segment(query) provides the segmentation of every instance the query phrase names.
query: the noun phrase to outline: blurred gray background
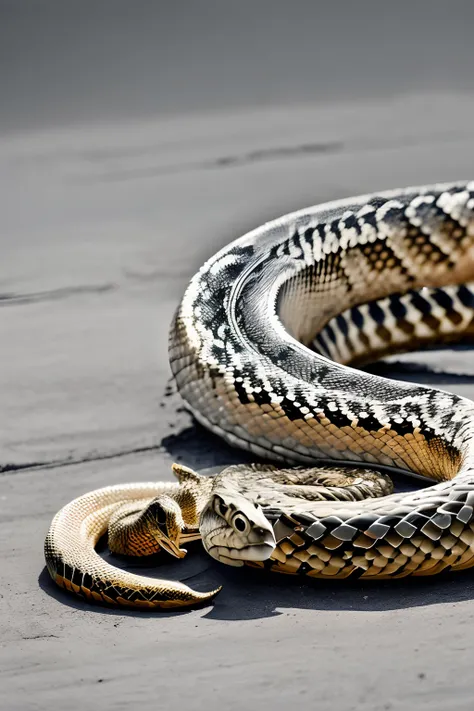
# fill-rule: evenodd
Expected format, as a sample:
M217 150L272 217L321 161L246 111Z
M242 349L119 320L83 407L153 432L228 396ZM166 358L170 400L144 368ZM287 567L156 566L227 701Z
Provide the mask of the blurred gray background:
M119 482L170 478L170 463L177 459L203 471L243 457L195 426L174 392L167 363L167 326L191 275L219 247L265 220L315 202L385 188L474 177L473 4L467 1L365 2L191 2L0 0L0 547L2 558L0 597L0 695L5 709L83 708L88 704L117 709L156 705L171 709L284 709L295 702L330 711L472 710L474 693L469 651L473 577L469 572L439 579L369 584L333 584L268 577L219 565L195 548L183 562L141 568L145 574L176 577L201 590L224 584L214 606L182 615L137 614L89 607L54 588L43 566L42 542L54 512L74 497L93 488ZM474 396L472 351L455 350L412 356L412 370L392 368L391 374Z
M185 112L315 103L322 105L331 101L389 98L395 94L428 91L470 92L472 88L472 33L474 6L469 0L381 3L374 0L327 2L267 0L234 3L220 0L177 3L145 1L107 0L78 2L73 0L1 0L0 49L2 97L0 120L3 130L48 127L72 122L169 115Z
M2 101L0 111L0 123L6 131L63 125L71 122L170 115L186 112L316 103L320 105L332 101L389 98L395 94L428 91L470 92L472 88L472 32L474 5L468 0L383 3L365 0L357 2L285 2L281 0L233 3L220 0L177 3L112 0L93 2L22 0L2 0L0 35Z

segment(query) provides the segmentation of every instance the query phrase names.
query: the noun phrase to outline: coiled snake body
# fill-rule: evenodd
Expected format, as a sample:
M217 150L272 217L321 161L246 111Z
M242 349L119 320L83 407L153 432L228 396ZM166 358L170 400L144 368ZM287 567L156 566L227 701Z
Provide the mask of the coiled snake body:
M276 571L328 578L427 576L446 569L459 570L474 565L474 403L460 396L413 384L395 382L347 367L390 353L474 335L474 292L468 282L474 279L474 183L458 183L386 192L334 202L287 215L244 236L212 257L191 281L172 323L169 350L171 367L179 390L196 419L229 442L266 459L303 465L295 470L247 464L227 469L211 481L178 467L180 484L149 485L165 489L115 490L112 508L116 516L112 547L120 552L138 552L142 540L181 556L180 539L201 536L208 552L225 563L261 565ZM148 606L194 604L215 594L198 594L160 581L161 587L148 578L125 580L123 571L104 571L97 557L92 575L88 569L93 544L111 518L109 487L72 502L56 516L46 540L46 557L52 577L73 591L110 602ZM389 480L366 469L367 465L414 473L439 483L410 493L392 493ZM155 496L154 533L150 534L150 499ZM333 467L336 462L350 464L350 471ZM331 464L332 468L310 468L316 462Z

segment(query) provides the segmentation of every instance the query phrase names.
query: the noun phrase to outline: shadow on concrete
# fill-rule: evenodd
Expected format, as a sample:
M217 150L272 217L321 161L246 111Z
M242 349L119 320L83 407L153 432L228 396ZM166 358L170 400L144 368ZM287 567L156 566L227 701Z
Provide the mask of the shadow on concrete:
M233 621L254 620L277 616L288 610L349 611L371 613L466 601L474 598L474 572L470 571L443 574L433 577L386 581L327 581L270 573L245 567L237 569L229 568L210 559L197 543L183 562L153 566L150 558L142 565L135 559L128 559L126 569L148 576L178 580L199 591L210 590L222 584L223 588L204 617L209 619ZM137 616L154 617L162 615L169 617L190 611L137 611L112 608L102 605L93 605L57 587L50 578L45 567L39 577L39 585L45 593L72 608L119 616ZM125 560L115 556L106 556L111 563L123 569Z
M221 468L227 465L240 463L248 461L255 461L255 456L251 459L246 452L232 448L218 437L205 429L195 421L192 425L175 434L162 438L160 444L175 461L181 461L190 467L198 470L214 468Z
M439 354L439 360L435 365L428 362L419 362L413 358L405 360L401 357L394 360L380 360L365 366L361 370L391 379L407 381L442 388L447 385L474 384L474 365L470 368L466 368L466 357L460 367L459 354L468 352L471 360L474 353L474 343L462 343L460 344L451 344L445 347L441 345L426 350Z

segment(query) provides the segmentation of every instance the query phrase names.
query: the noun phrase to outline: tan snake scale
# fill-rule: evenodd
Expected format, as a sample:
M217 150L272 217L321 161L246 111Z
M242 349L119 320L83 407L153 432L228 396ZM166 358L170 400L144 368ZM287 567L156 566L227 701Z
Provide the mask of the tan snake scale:
M178 607L208 601L218 592L197 593L183 584L137 576L112 567L93 551L98 538L108 531L112 551L144 555L163 549L181 558L183 541L200 537L209 554L228 564L261 566L274 571L324 578L393 578L467 568L474 565L474 403L463 397L415 384L396 382L348 367L388 354L452 340L472 339L474 327L474 209L474 183L455 183L376 193L312 207L270 222L232 243L207 261L188 286L171 326L169 356L178 389L196 419L232 445L246 449L260 458L301 468L249 465L227 468L213 480L175 466L179 482L128 485L104 488L74 500L56 515L45 542L45 556L51 576L60 585L91 600L136 607ZM366 467L411 472L430 479L433 485L408 493L392 493L391 481Z

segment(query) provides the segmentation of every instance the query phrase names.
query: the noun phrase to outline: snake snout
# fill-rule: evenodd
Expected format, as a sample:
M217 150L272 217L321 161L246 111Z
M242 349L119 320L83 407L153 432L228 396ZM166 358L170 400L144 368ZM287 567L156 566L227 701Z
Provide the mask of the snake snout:
M276 545L275 537L272 529L268 530L259 529L252 531L252 535L249 536L249 545L238 552L243 554L243 560L256 561L265 561L270 557Z
M216 559L229 565L240 566L246 561L263 561L269 558L276 546L276 542L272 527L260 508L244 497L237 494L229 495L222 492L213 496L201 515L200 529L204 546L209 554Z
M251 556L249 559L254 560L266 560L271 554L276 545L276 542L272 527L268 526L269 527L254 527L250 532L248 536L248 545L247 550Z

